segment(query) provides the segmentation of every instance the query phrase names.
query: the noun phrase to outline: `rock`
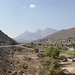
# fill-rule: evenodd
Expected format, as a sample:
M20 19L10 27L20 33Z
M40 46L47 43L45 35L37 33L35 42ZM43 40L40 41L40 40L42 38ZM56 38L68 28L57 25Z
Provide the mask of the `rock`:
M29 67L26 65L25 64L23 68L26 69Z
M75 58L71 60L73 61L71 62L75 62Z
M23 75L26 75L24 72Z
M8 71L7 73L12 73L12 71Z
M13 71L14 72L10 75L17 75L17 72Z
M61 61L66 62L67 60L67 58L65 58Z

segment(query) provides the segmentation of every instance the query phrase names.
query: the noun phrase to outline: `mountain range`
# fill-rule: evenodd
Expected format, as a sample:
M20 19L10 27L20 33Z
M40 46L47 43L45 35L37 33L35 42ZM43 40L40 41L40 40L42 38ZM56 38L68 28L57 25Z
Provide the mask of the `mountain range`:
M34 32L26 31L15 38L14 39L19 42L22 43L28 43L36 40L44 37L52 34L58 31L59 30L56 30L51 28L47 28L43 30L39 29Z
M59 31L55 33L45 37L38 40L34 41L34 43L38 43L49 44L54 44L58 43L69 44L75 43L75 27L73 28L67 29Z

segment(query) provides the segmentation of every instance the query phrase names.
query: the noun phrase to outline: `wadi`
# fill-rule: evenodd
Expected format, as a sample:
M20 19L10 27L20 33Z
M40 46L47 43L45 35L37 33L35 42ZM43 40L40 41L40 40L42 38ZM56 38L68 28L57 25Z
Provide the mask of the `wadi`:
M12 39L11 40L13 41L9 41L9 36L8 36L4 33L1 31L0 33L1 37L0 38L1 42L0 45L1 43L0 50L0 75L75 75L75 43L74 39L75 37L73 33L73 32L75 29L73 28L70 29L62 31L56 32L44 38L36 40L32 42L28 43L19 43L16 41ZM53 40L55 42L51 43L48 41L47 40L53 41L51 40L54 39L55 39L55 38L55 37L54 38L50 39L52 38L50 37L57 36L56 35L57 33L59 37L61 37L62 33L64 37L62 37L61 41L65 40L64 41L64 44L63 42L57 42L60 41L60 40L61 39L56 37L57 38L56 39L57 40ZM70 34L72 35L66 36L64 36L63 32L67 33L66 34L66 35ZM12 42L13 42L12 44L7 42L7 41ZM44 43L44 39L46 39L45 41ZM41 39L42 41L42 42L40 41Z
M75 0L0 0L0 75L75 75Z

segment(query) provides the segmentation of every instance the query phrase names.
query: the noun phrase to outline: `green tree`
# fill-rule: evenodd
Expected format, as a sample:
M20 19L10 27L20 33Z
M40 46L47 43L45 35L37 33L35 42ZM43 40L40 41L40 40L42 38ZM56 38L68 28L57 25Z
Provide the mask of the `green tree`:
M22 49L21 47L17 47L16 50L17 51L19 52L23 50Z
M37 44L40 46L43 44L39 43Z
M50 56L51 57L52 50L55 48L51 46L52 47L47 48L44 53L45 53L46 56Z
M51 55L53 58L58 57L59 57L59 50L56 48L54 48L51 54Z
M34 45L34 43L32 42L29 44Z
M45 53L46 56L53 57L54 58L59 56L59 50L58 49L53 47L52 45L51 47L47 48L44 53Z

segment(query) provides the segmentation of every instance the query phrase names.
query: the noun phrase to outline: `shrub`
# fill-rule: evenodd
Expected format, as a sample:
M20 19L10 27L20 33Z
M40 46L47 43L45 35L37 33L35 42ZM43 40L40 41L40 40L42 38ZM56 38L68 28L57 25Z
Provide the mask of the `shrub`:
M51 56L52 50L55 48L52 47L50 47L46 49L44 53L45 53L46 56Z
M34 45L34 43L32 42L29 44Z
M43 44L39 43L37 44L40 46Z
M20 63L19 59L16 59L16 62L17 64Z
M17 51L19 52L23 50L22 49L21 47L17 47L16 50Z
M26 62L20 62L22 63L18 64L18 66L20 69L24 68L22 69L27 69L28 67Z
M33 48L33 46L26 46L29 48Z
M38 50L40 49L36 48L34 49L35 53L38 53L40 51Z
M58 49L51 46L52 47L47 48L44 53L45 53L46 56L53 57L54 58L59 56L59 50Z
M66 57L62 55L58 58L61 60L62 60Z
M61 66L58 61L59 60L57 60L53 58L51 58L51 59L46 61L43 63L41 68L40 71L39 75L65 75L63 71L61 70Z
M68 50L68 48L67 47L63 47L62 50Z
M17 51L17 48L14 48L13 51Z
M27 57L25 55L23 60L30 61L33 59L31 57Z
M10 49L6 50L9 52L12 50Z
M54 48L51 54L51 55L54 59L56 56L59 57L59 50L55 48Z
M39 53L36 55L40 58L44 58L45 56L45 54L43 53Z

